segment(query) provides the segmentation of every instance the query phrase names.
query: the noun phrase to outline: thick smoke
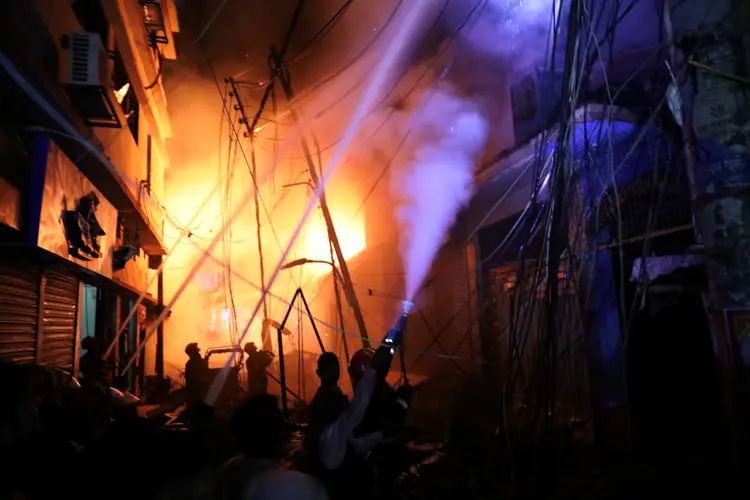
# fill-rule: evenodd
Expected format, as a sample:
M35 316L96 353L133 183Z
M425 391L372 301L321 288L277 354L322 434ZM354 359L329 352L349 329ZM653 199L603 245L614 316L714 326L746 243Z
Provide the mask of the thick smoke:
M440 247L458 212L471 198L475 165L485 146L490 128L488 123L474 102L456 97L449 87L445 87L425 95L424 109L415 123L420 143L413 154L413 158L401 175L396 175L397 188L407 199L399 211L399 218L402 224L403 244L402 254L406 271L406 298L412 300L423 282Z

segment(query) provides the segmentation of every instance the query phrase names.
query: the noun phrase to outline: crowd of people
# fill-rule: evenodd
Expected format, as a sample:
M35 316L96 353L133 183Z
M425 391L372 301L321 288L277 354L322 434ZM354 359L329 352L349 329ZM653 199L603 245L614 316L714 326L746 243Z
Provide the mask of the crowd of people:
M362 485L368 485L369 492L377 498L388 498L392 496L387 490L394 487L399 461L396 437L405 417L411 395L408 386L393 390L384 379L390 364L389 356L379 356L371 349L363 349L355 353L347 370L355 390L351 403L339 386L341 368L338 356L328 351L318 358L317 374L321 383L308 409L309 421L305 438L303 458L285 469L279 464L289 439L290 427L284 420L276 398L266 393L264 379L258 373L261 367L265 370L269 362L268 357L261 358L255 346L249 346L248 351L249 394L247 401L233 413L231 429L239 453L222 466L217 483L217 495L220 500L277 498L316 499L363 498ZM378 470L379 481L373 481L373 467Z
M407 410L411 392L406 388L394 390L384 380L390 361L370 350L356 352L347 370L355 388L351 403L339 387L342 368L334 353L323 353L318 361L319 388L308 409L309 423L306 427L303 452L292 462L286 459L293 428L286 420L275 396L267 394L267 371L273 355L249 344L245 348L248 377L244 399L234 407L229 422L203 400L212 380L211 371L197 344L187 345L185 400L190 411L187 429L171 429L162 422L139 417L136 405L124 405L113 396L111 365L104 361L95 341L86 341L87 354L81 358L79 377L32 365L2 365L0 377L5 401L0 418L0 445L4 475L0 485L0 498L30 499L69 496L80 498L151 498L165 500L181 498L244 499L315 499L366 498L371 492L377 498L387 498L388 466L393 463L394 441ZM373 469L379 470L378 481L374 481ZM361 490L363 483L369 485L365 495Z

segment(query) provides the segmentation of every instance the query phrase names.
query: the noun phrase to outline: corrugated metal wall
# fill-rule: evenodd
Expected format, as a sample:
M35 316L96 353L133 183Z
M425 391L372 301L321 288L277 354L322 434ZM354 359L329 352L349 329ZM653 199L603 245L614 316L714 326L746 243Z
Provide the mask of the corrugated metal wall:
M71 371L75 369L78 323L79 281L74 272L62 267L47 267L42 269L30 261L17 261L16 266L0 265L0 362L24 364L33 363L60 368Z
M57 367L70 370L74 368L76 345L76 337L78 317L79 289L79 280L74 274L61 268L45 269L45 283L43 295L43 307L42 340L38 361L40 365Z
M38 310L41 276L38 268L27 266L14 267L0 266L0 361L14 363L33 363L36 358Z

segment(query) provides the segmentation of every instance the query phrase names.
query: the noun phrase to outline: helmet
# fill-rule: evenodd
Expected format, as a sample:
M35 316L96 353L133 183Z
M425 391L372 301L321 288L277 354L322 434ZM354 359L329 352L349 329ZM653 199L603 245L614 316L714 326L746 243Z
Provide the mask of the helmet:
M189 343L185 348L185 354L189 356L195 355L199 354L200 350L198 346L198 343Z
M362 348L355 352L352 357L349 365L348 372L354 382L358 382L362 377L366 369L370 367L375 352L369 348Z

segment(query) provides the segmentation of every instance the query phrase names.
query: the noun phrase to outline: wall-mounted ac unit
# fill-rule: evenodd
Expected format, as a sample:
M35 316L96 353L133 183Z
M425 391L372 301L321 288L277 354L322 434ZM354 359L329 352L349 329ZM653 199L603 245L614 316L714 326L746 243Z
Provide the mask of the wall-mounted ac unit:
M122 126L116 112L117 101L110 82L110 64L109 57L102 43L101 37L96 33L81 31L76 31L69 34L67 48L62 51L61 78L61 83L69 98L83 118L92 126L119 128Z

